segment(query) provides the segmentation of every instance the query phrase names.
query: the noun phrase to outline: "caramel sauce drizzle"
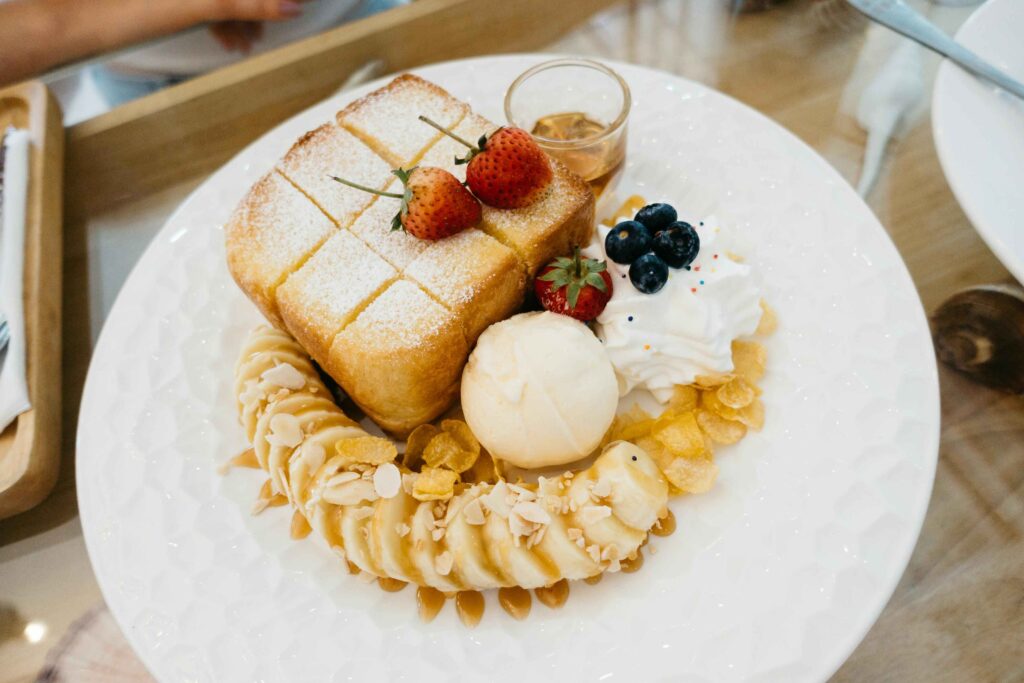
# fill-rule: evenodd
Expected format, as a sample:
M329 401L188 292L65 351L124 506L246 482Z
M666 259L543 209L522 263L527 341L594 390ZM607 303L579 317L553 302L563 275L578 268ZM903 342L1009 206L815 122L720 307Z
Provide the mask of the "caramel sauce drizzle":
M594 585L599 584L603 577L603 573L600 573L593 576L587 577L582 580L589 585Z
M295 510L291 519L290 532L290 537L295 540L305 539L311 533L312 529L306 517L297 510Z
M346 560L348 570L351 575L358 575L361 573L361 569L356 565L352 562Z
M621 561L620 565L622 573L633 573L637 571L642 567L644 560L643 553L638 549L634 558L628 558Z
M473 628L478 625L484 613L485 605L483 595L478 591L461 591L456 594L455 602L456 604L456 609L460 619L465 626L469 628Z
M500 588L498 594L499 603L505 611L507 613L516 620L522 620L529 616L532 604L532 600L529 591L521 587L516 586Z
M259 463L253 448L250 448L231 458L224 466L225 470L235 467L258 469L261 467Z
M664 537L671 535L677 529L676 519L672 511L668 510L666 515L658 520L649 532L655 536Z
M386 592L393 593L398 592L405 588L407 584L407 582L388 577L378 577L377 581L380 587Z
M539 601L546 606L552 609L556 609L564 605L569 596L570 589L568 581L565 578L547 587L538 588L534 590L536 596Z
M443 607L446 601L446 596L440 591L434 588L425 586L421 586L417 588L416 597L420 619L425 623L431 623Z

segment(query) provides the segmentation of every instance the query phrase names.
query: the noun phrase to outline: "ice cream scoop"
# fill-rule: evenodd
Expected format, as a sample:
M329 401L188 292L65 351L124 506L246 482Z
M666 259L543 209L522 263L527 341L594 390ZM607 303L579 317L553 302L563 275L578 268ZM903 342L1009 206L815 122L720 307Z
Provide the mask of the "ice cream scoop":
M481 335L464 371L461 388L462 407L468 424L483 446L496 457L521 468L536 468L564 464L584 457L596 449L614 418L618 401L618 386L614 370L602 344L586 325L569 317L549 312L521 314L491 326Z

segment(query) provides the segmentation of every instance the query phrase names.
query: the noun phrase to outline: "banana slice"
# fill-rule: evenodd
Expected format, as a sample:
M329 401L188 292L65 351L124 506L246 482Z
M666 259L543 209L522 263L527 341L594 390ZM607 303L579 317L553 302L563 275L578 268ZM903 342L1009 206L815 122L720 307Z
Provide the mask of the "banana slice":
M641 448L626 442L611 443L590 468L574 476L542 481L539 485L477 484L459 492L446 503L416 501L404 488L390 498L381 499L365 468L354 468L334 452L339 439L368 435L334 404L305 353L288 335L263 327L248 340L235 372L240 416L251 438L259 464L270 474L273 488L284 493L327 543L363 571L449 592L515 586L530 588L550 585L562 579L583 579L617 567L619 559L634 555L665 508L669 489L656 464Z

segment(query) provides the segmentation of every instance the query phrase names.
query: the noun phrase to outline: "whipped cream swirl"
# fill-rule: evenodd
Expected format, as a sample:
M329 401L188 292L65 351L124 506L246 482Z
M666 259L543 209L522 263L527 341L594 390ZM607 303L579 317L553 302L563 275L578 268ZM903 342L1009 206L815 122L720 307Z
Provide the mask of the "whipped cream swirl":
M693 383L698 376L726 373L733 371L731 344L733 340L754 333L761 317L760 295L749 266L733 260L720 247L720 225L714 216L692 223L700 238L700 252L689 269L670 269L666 285L656 294L645 294L633 287L628 277L629 266L612 262L604 252L604 240L611 228L600 224L596 241L586 249L587 256L606 259L614 287L613 296L596 322L595 331L603 343L617 374L620 396L637 387L648 389L662 404L670 400L675 386Z

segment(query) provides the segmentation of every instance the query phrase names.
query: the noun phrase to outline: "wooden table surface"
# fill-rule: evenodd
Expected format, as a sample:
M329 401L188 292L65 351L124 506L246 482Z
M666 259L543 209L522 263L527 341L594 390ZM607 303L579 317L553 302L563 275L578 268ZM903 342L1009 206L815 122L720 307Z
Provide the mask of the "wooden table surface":
M931 506L909 567L877 624L834 678L838 681L1024 681L1024 400L983 388L940 366L942 425L940 458ZM403 66L486 50L543 49L628 61L660 68L702 81L760 110L808 142L853 183L860 171L865 135L851 114L863 77L894 39L843 10L840 2L791 1L765 12L735 16L722 10L727 0L658 0L614 3L594 1L590 6L601 11L551 40L551 24L537 23L536 40L498 33L487 45L408 56ZM127 271L168 215L206 173L197 172L138 189L128 186L113 202L69 196L65 257L65 466L55 493L37 509L0 523L0 683L33 681L47 653L74 619L102 600L85 552L76 510L73 469L74 417L92 343ZM889 151L877 186L867 199L905 259L928 313L958 289L975 284L1010 281L1010 276L977 235L951 193L936 157L927 111L937 58L925 56L928 94ZM75 159L75 145L106 125L106 121L69 132L69 175L80 175L89 159ZM969 9L926 6L933 20L951 32L968 16ZM455 7L461 0L421 0L417 12L432 4ZM530 31L526 19L515 30Z

